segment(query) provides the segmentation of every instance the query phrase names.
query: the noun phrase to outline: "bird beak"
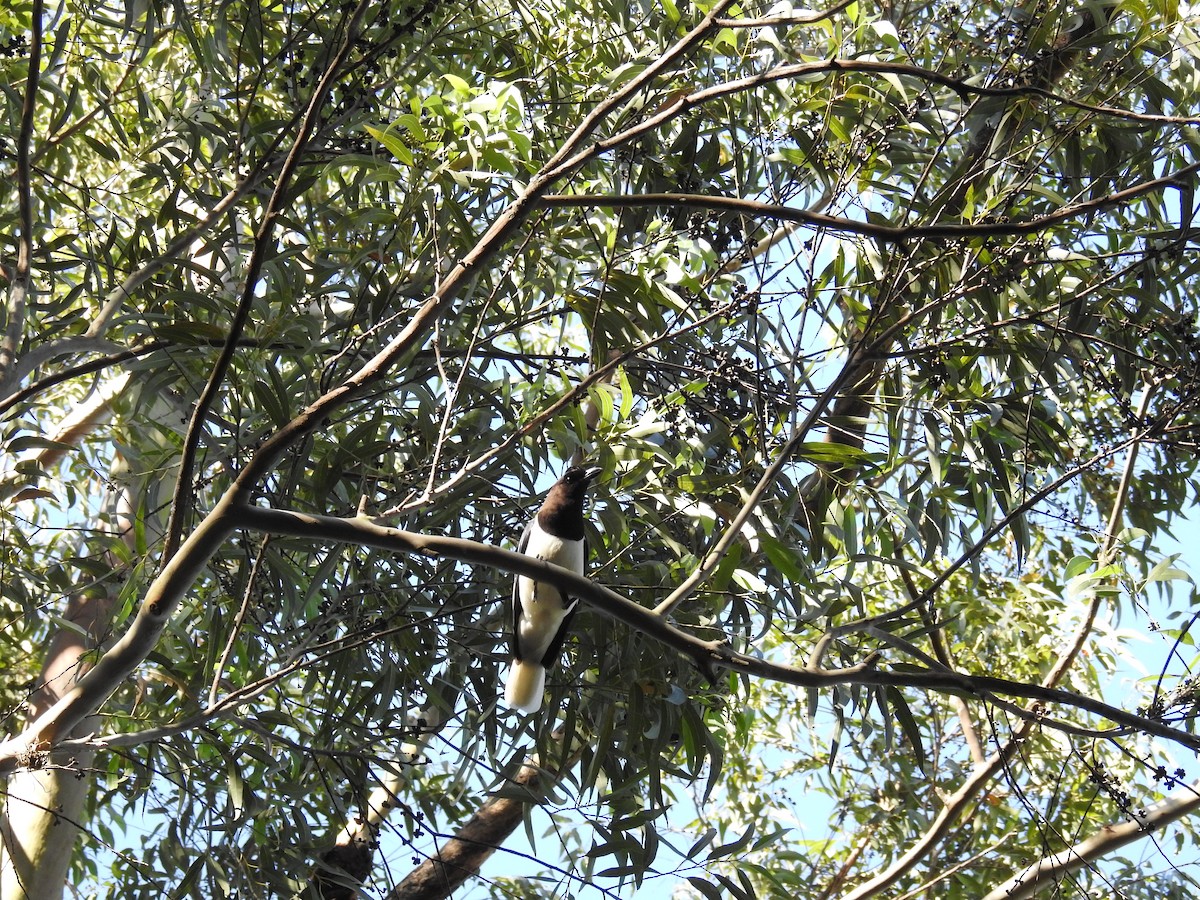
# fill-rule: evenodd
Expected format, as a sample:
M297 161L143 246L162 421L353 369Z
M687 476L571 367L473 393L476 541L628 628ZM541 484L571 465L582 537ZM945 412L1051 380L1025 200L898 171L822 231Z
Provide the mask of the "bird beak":
M596 466L586 468L584 472L585 480L588 483L592 482L603 471L602 467Z

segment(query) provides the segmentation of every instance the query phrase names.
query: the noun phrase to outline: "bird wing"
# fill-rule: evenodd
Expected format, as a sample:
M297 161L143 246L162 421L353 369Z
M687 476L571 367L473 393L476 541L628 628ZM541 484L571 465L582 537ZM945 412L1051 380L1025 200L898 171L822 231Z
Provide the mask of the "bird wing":
M548 669L552 668L557 662L561 655L561 649L578 605L578 600L570 601L565 614L555 635L541 661L542 665Z

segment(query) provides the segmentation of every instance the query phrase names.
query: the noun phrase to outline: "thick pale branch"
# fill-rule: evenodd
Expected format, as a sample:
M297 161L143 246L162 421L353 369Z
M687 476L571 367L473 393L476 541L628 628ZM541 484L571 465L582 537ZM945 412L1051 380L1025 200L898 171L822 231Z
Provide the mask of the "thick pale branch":
M61 746L46 756L42 767L10 773L4 782L3 802L0 806L0 835L4 839L0 852L0 896L7 900L60 900L93 779L89 778L96 752L91 747L67 748ZM108 630L119 591L119 581L100 591L97 584L73 594L68 600L59 625L45 644L45 656L38 682L27 700L28 716L35 717L54 705L89 668L91 653ZM126 549L133 554L135 545L131 488L114 483L105 505L113 514ZM70 441L77 440L89 428L98 412L97 408L77 410L77 425L56 437ZM94 729L99 724L94 716L77 726L80 733ZM119 555L109 554L108 564L119 567ZM107 397L99 396L100 406L106 405ZM119 457L113 468L123 464Z
M68 413L50 439L52 444L19 455L11 470L0 477L0 503L17 502L25 498L28 490L36 490L36 479L21 472L22 465L33 464L37 470L48 471L59 464L68 453L77 450L84 439L110 418L112 400L124 389L129 377L128 373L124 373L105 383Z
M0 399L0 415L18 406L48 388L73 378L99 371L110 366L120 364L165 345L159 342L137 349L123 350L117 345L104 339L81 338L65 339L60 346L68 347L62 354L101 352L109 354L101 358L77 365L39 380ZM18 361L18 368L24 373L26 360L32 352Z
M1160 829L1200 809L1200 783L1193 784L1138 814L1129 821L1114 825L1109 825L1069 848L1058 853L1045 857L991 890L983 900L1019 900L1030 897L1050 884L1059 884L1066 875L1144 837L1150 832Z

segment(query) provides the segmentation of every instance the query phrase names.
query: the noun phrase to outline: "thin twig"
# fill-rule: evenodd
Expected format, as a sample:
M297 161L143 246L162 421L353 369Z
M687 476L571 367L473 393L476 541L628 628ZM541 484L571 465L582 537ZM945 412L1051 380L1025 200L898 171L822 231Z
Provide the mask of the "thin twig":
M540 202L547 207L605 207L616 208L650 206L709 210L716 212L798 223L832 231L863 235L883 242L896 243L935 238L970 238L1029 235L1074 219L1087 217L1098 211L1167 188L1178 188L1200 172L1200 163L1193 163L1169 175L1145 181L1091 200L1066 205L1051 213L1023 221L1000 221L973 223L936 223L925 225L890 226L855 220L813 211L735 197L678 193L616 194L547 194Z
M219 689L225 668L232 654L242 627L244 623L256 591L258 575L270 541L270 534L263 536L249 572L240 607L230 628L226 644L214 669L208 697L208 708L216 707Z

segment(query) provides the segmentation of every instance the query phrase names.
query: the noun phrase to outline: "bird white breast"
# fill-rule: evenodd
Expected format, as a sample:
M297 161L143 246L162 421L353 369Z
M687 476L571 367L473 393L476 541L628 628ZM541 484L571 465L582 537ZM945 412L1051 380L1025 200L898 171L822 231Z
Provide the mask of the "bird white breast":
M583 574L584 558L584 541L566 540L550 534L542 529L535 518L531 525L525 552L538 558L566 568L579 574Z
M567 612L560 591L552 585L520 576L518 580L518 595L521 605L518 627L518 638L525 658L538 659L546 652ZM584 567L584 542L558 538L543 531L536 521L532 523L525 550L527 554L582 574Z

